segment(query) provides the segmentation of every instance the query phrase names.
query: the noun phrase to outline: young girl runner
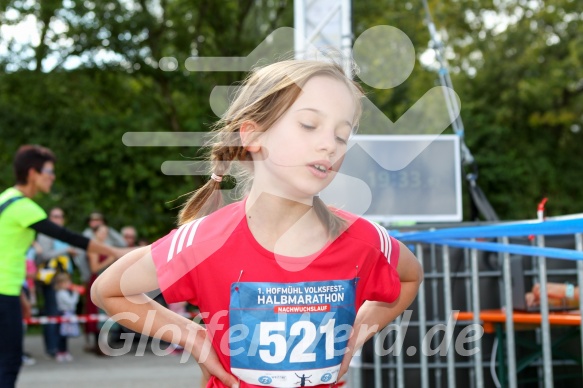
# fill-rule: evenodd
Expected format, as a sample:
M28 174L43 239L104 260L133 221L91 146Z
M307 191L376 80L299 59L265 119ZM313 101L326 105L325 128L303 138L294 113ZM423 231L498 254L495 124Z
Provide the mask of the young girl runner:
M129 253L106 270L97 280L92 289L93 300L126 327L182 346L194 356L209 379L207 387L271 387L330 386L345 374L353 355L365 341L388 324L407 308L414 299L422 276L420 266L411 252L377 225L341 210L328 208L317 195L334 177L342 161L350 135L354 132L361 112L361 90L334 64L316 61L283 61L253 71L218 124L210 156L212 164L211 179L190 198L180 213L179 228L151 245ZM166 302L187 301L199 307L205 326L201 326L157 304L144 293L161 288ZM243 200L221 208L220 182L226 174L235 175L240 185L246 175L250 184ZM230 169L237 161L241 171Z

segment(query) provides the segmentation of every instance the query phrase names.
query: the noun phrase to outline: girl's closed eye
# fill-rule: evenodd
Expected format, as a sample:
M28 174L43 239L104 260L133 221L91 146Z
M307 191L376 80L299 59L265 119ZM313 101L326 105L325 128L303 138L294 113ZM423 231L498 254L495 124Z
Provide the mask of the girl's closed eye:
M344 137L337 136L336 139L339 143L346 145L348 143L348 139L342 138Z
M310 130L316 129L315 128L315 126L308 124L307 124L300 122L300 126L305 129Z
M341 127L343 128L338 129L336 133L336 141L343 145L347 145L349 141L352 134L352 129L348 129L345 127Z

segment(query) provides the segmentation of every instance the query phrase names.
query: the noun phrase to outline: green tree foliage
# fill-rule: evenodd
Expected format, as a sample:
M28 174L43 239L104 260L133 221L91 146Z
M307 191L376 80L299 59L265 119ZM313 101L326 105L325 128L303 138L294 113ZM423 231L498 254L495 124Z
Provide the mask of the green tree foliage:
M200 2L192 1L42 1L41 2L1 1L0 23L15 25L33 15L36 19L41 42L21 43L0 40L6 49L0 66L0 129L3 140L0 144L0 184L4 187L12 184L11 159L19 145L30 143L44 144L54 150L58 157L56 181L52 195L39 199L44 208L59 205L68 213L71 227L81 229L89 212L96 209L105 213L112 225L135 224L141 234L154 239L175 225L177 210L183 199L175 200L200 186L205 177L191 176L165 176L159 168L165 160L186 160L200 156L200 150L187 147L126 147L122 142L123 133L145 131L206 131L217 118L209 107L209 96L213 86L229 84L241 77L238 73L190 73L183 68L184 61L191 56L246 56L273 29L291 22L290 8L285 0L266 4L255 1ZM180 67L175 71L162 71L157 66L162 57L175 57Z
M454 87L461 99L466 140L476 159L480 171L478 182L502 219L535 218L538 201L548 196L547 214L556 215L583 212L583 207L578 197L583 185L578 177L583 167L583 159L577 155L583 147L583 3L573 0L535 1L517 0L506 1L472 0L442 1L428 0L432 15L446 49L446 56ZM385 91L371 91L373 100L393 119L400 117L436 80L436 63L430 61L429 36L422 2L384 0L377 2L354 2L356 34L374 25L387 24L399 27L411 38L420 59L409 79L397 88Z
M463 103L462 115L467 129L467 140L477 159L481 173L479 180L495 208L504 219L534 218L537 203L544 197L550 198L547 207L550 215L578 213L583 209L578 195L583 187L578 177L583 167L583 159L578 155L583 146L583 29L583 7L581 2L569 0L550 1L525 1L487 2L459 1L458 7L440 7L438 13L444 20L453 22L463 13L461 34L449 38L457 54L451 62L453 68L458 70L454 80Z

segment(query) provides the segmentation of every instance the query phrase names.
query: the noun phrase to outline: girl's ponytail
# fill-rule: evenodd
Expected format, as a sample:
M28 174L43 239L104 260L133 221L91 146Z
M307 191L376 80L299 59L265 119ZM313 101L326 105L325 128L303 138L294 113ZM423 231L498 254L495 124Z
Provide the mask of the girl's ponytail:
M222 195L220 191L220 182L210 179L207 183L193 193L179 212L179 226L211 213L216 210L222 207L223 201Z
M239 135L236 131L227 136L223 135L223 139L212 146L210 158L212 162L213 168L211 178L207 183L193 193L193 194L187 201L179 213L179 226L207 215L219 209L223 206L224 202L222 194L220 190L220 184L222 177L228 173L232 161L246 157L246 153L244 148L234 143Z

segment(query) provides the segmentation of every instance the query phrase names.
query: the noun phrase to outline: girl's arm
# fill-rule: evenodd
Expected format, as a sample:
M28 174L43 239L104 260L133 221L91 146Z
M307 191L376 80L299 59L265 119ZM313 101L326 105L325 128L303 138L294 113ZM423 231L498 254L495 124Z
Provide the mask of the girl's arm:
M347 352L343 360L339 374L338 379L348 370L349 364L352 357L364 344L368 340L376 333L385 327L402 313L412 303L416 296L421 282L423 278L422 268L418 261L411 251L403 244L399 241L400 249L400 253L397 268L401 284L401 291L399 296L396 301L390 303L367 301L360 307L355 320L352 333L347 345Z
M107 314L124 326L134 331L180 345L190 352L203 368L218 378L228 387L238 387L237 379L224 370L213 348L204 328L186 318L167 309L146 295L146 293L159 289L156 270L149 246L134 250L115 262L98 277L91 289L91 296L94 303L105 310ZM177 331L180 338L174 338Z

